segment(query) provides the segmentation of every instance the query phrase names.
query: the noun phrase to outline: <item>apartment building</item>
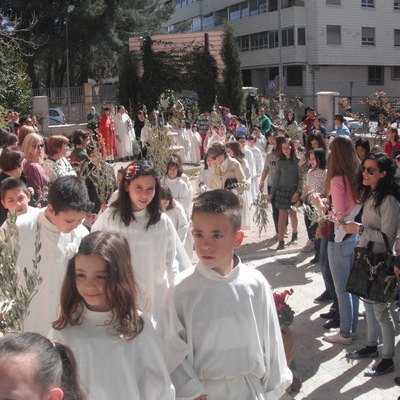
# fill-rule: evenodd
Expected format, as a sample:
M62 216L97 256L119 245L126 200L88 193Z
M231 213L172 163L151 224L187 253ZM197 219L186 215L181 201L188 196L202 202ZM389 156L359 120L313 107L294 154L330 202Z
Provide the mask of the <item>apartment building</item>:
M169 33L183 21L189 24L188 32L223 30L223 20L229 20L234 27L240 50L244 86L257 86L260 93L273 94L279 85L279 66L283 71L282 86L285 93L289 96L311 97L318 91L332 91L339 92L341 96L351 96L355 99L364 97L376 91L385 91L390 98L400 96L400 0L249 0L245 1L229 0L174 0L175 11L164 27Z

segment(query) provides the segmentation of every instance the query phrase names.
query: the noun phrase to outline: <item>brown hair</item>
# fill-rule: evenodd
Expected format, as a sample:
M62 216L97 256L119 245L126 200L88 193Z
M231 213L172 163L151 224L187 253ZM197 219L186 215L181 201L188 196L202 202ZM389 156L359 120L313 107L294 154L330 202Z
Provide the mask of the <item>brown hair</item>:
M330 186L332 178L338 176L344 176L345 190L350 190L352 197L355 202L358 202L357 187L357 179L360 169L360 161L358 157L354 146L350 138L344 135L341 135L333 140L331 144L331 152L329 158L326 185L326 194L330 195Z
M238 141L232 141L227 143L225 145L227 149L231 149L233 153L233 158L242 163L245 157L245 155L242 150Z
M46 150L47 154L51 157L59 152L63 146L65 146L68 142L68 138L62 135L55 135L47 138L46 143Z
M138 312L138 299L139 289L134 277L131 262L131 255L128 243L123 235L115 232L103 232L99 231L90 234L83 238L77 254L69 261L61 292L60 302L61 310L60 316L53 324L53 328L59 330L63 329L69 325L80 325L84 302L77 289L75 279L75 259L81 255L97 255L107 263L108 271L108 276L106 294L112 307L112 319L107 322L108 326L113 327L119 334L123 334L125 339L129 340L134 338L143 330L143 321Z
M19 128L18 133L18 143L21 147L23 143L25 138L28 134L35 133L34 127L26 125L23 125Z

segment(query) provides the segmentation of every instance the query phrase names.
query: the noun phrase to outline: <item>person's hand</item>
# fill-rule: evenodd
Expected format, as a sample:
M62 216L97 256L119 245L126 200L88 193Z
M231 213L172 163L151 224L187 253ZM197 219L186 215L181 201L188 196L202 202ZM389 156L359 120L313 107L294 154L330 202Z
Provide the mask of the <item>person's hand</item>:
M293 194L291 198L291 202L293 203L297 203L299 199L300 196L299 193L298 194L297 192Z
M208 395L203 394L203 395L200 396L194 399L195 400L206 400L208 399Z
M268 195L266 195L265 198L268 202L271 202L273 196L270 194Z
M343 230L347 233L352 234L357 233L359 232L359 228L361 224L355 222L349 221L343 224Z
M263 181L259 183L259 189L262 193L263 192L264 186L264 181Z
M395 266L394 267L394 272L398 279L399 277L400 279L400 269Z
M323 212L327 211L327 206L325 203L325 199L321 198L320 194L316 193L312 193L314 194L311 194L310 199L311 203L319 210Z
M307 158L305 157L304 157L300 159L298 163L298 166L301 167L307 162Z

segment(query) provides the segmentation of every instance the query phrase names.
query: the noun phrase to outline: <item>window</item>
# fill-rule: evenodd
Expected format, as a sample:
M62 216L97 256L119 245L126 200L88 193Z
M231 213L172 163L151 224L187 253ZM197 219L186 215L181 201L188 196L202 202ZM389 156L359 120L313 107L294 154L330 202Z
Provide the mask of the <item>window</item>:
M240 18L244 18L249 16L249 6L247 1L240 4Z
M294 28L288 28L282 30L282 47L294 46Z
M396 66L392 67L392 79L395 80L400 80L400 66Z
M268 42L269 46L268 46L271 50L271 48L275 48L279 47L279 38L278 31L272 31L268 33L269 37L268 38Z
M258 0L258 10L260 11L258 11L261 15L261 13L265 13L267 10L267 0Z
M394 29L394 46L400 46L400 29Z
M341 0L326 0L326 4L329 5L341 5Z
M369 66L368 69L368 85L384 85L384 67L380 66Z
M396 10L400 10L400 1L398 0L394 0L394 9Z
M363 27L362 28L362 45L375 45L375 28Z
M327 44L341 44L341 26L331 25L327 25L326 29L327 39Z
M202 19L202 29L208 29L213 27L214 25L214 19L213 14L208 14L210 15L203 16Z
M361 0L361 7L373 8L375 7L374 4L374 0Z
M297 30L297 45L301 46L305 46L306 42L305 33L305 27L298 27Z
M278 0L268 0L268 12L270 12L277 11L278 9Z
M249 11L251 16L253 15L257 15L258 13L258 0L250 0L249 5Z
M259 37L257 33L255 34L251 34L250 37L250 49L253 50L259 49Z
M286 82L287 86L303 86L303 81L302 77L303 75L302 66L287 66L286 69Z
M201 18L199 16L192 18L192 23L190 29L189 27L189 32L192 32L201 30Z
M238 37L239 43L238 43L240 51L249 51L250 47L249 46L249 36L244 36L239 38Z
M277 67L273 67L269 68L269 80L275 80L275 79L279 74L279 68Z
M260 42L260 48L268 48L268 32L263 32L259 34L260 38L259 40Z
M236 5L229 7L228 13L229 17L229 21L237 20L240 19L240 4L236 4Z

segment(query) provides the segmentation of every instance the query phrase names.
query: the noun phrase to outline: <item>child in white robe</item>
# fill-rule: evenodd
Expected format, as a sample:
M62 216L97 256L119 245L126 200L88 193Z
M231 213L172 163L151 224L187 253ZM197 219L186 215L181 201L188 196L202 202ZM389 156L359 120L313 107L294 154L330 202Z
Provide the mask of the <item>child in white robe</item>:
M160 343L150 319L138 311L137 285L133 276L129 246L124 236L118 233L96 232L88 235L82 241L77 254L70 260L64 280L60 299L61 311L58 320L54 322L52 336L69 345L75 354L82 382L91 399L102 400L123 400L130 399L153 400L175 400L175 393L163 357Z
M174 278L179 272L191 266L191 262L188 258L171 221L165 214L161 212L159 199L160 177L156 169L149 165L138 163L131 163L126 169L125 177L120 183L117 201L100 215L92 227L92 232L99 231L112 231L122 233L128 241L132 257L132 264L135 276L141 290L140 308L152 315L156 320L166 289L171 285Z
M171 191L168 186L162 186L160 189L160 202L162 210L166 213L173 223L176 230L181 241L184 246L188 256L191 260L193 253L193 240L192 236L189 232L190 225L183 207L179 202L175 201Z
M48 335L51 328L51 323L57 318L57 306L63 277L68 259L75 254L82 238L88 234L88 230L81 224L87 213L91 211L93 204L89 198L86 186L78 177L70 176L65 176L56 179L50 187L48 197L48 206L37 213L27 213L17 218L18 238L19 251L17 260L17 264L21 272L26 266L28 273L32 271L35 254L37 232L40 230L40 241L41 247L39 253L41 258L38 264L39 275L43 279L36 294L33 298L28 309L29 313L24 322L24 330Z
M240 229L241 221L240 203L232 192L224 190L211 190L198 195L193 206L193 232L195 247L199 262L196 267L181 274L168 292L157 325L157 330L162 340L166 355L167 365L179 399L191 399L230 400L278 400L291 383L292 374L287 365L275 305L269 284L260 272L241 263L233 251L241 245L244 234Z

